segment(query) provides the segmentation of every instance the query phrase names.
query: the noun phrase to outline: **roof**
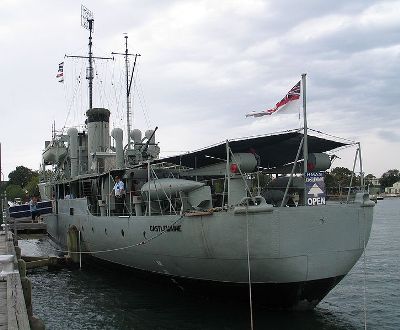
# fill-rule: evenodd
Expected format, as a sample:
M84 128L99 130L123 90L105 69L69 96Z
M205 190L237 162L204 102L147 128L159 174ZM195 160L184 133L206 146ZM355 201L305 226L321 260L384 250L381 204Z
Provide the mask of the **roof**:
M259 166L266 168L273 168L282 166L289 163L294 162L303 134L298 131L291 131L283 133L231 140L228 142L233 153L244 153L249 152L254 153L260 157L260 162ZM185 166L191 168L197 168L214 164L226 159L226 142L220 143L203 149L175 156L159 159L155 162L165 162ZM309 153L316 153L325 152L348 145L351 143L340 142L310 135L308 135L308 149Z

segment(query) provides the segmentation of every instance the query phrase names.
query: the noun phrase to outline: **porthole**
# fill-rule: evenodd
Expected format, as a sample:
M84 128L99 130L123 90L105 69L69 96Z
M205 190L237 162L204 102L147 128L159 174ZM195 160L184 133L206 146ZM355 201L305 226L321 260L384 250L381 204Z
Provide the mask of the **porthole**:
M122 228L121 233L124 238L124 230Z
M104 229L106 236L107 234L107 229L105 227L105 231Z
M94 228L93 227L91 228L92 232L94 232Z

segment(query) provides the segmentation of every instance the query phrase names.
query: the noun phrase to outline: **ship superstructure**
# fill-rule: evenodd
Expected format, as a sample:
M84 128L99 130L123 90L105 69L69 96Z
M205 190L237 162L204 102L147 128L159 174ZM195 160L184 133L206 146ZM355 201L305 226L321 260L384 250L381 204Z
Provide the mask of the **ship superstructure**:
M53 175L39 184L42 199L53 200L53 213L45 216L49 234L69 251L77 262L84 254L142 272L170 279L181 286L216 292L223 291L225 295L249 299L249 286L252 291L252 299L255 303L275 308L312 308L347 274L362 254L368 241L372 223L374 204L362 189L348 197L345 203L327 202L322 188L323 174L331 165L332 151L347 146L348 142L323 138L320 134L309 135L304 128L280 133L225 141L207 148L171 157L159 158L160 149L156 140L156 129L143 132L136 128L129 130L128 139L124 144L122 128L115 128L110 132L110 110L103 108L90 107L86 112L86 129L82 131L72 128L50 141L43 153L43 167L53 165ZM116 200L113 190L115 176L122 178L125 188L122 213L117 213Z

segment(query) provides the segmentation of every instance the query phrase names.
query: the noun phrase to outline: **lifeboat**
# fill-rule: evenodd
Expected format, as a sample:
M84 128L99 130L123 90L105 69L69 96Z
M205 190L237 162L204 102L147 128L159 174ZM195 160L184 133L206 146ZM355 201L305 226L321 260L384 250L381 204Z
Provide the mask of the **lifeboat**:
M188 180L183 179L169 178L163 178L161 179L152 180L146 183L142 186L141 191L142 195L148 196L149 192L151 198L157 198L162 199L162 196L166 196L163 198L167 198L167 196L170 196L180 192L188 192L201 187L205 185L205 183Z
M42 156L44 161L46 165L50 165L59 163L60 161L64 159L67 154L67 149L65 146L59 145L51 145L51 144L43 151Z

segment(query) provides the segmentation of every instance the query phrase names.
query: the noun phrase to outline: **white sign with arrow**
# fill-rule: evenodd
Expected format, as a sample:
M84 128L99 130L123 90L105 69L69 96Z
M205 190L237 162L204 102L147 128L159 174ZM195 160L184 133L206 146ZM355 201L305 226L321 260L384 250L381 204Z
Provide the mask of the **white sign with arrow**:
M307 200L307 205L309 206L326 205L325 186L324 177L324 173L318 172L312 173L314 172L306 173Z

